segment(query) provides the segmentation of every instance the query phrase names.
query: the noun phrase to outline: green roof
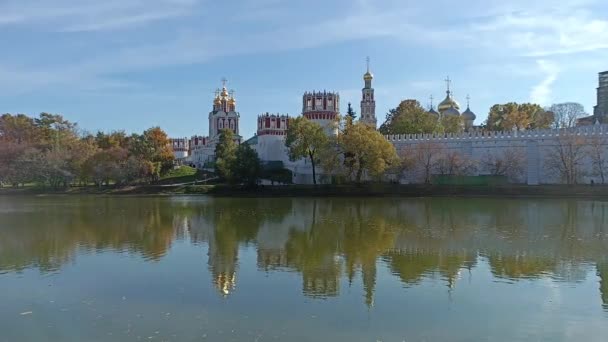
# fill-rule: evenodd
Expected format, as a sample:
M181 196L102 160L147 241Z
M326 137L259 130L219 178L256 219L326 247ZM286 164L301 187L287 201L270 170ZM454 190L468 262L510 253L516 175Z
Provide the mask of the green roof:
M242 143L244 143L250 145L257 145L258 140L258 136L256 135L254 135L254 136L247 140Z

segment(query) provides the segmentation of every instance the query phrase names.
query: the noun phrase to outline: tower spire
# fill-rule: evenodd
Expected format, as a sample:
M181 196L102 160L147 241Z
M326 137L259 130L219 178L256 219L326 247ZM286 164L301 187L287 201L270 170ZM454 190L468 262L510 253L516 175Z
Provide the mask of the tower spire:
M224 76L221 80L223 88L226 88L226 85L228 81Z
M467 109L471 108L470 107L470 97L468 93L466 97L467 103Z
M446 79L445 79L447 87L447 90L448 96L451 92L450 88L451 84L452 80L451 80L449 76L448 75Z
M370 73L370 57L368 56L367 55L366 59L367 73Z
M434 98L432 94L430 96L430 105L431 109L434 109L434 105L433 102Z

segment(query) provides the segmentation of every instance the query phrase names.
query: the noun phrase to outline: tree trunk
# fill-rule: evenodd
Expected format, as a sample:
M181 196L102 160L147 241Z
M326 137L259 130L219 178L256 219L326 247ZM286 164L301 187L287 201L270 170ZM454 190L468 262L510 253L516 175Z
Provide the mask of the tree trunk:
M361 179L363 170L362 167L360 167L357 169L356 182L357 184L361 183Z
M315 163L313 155L313 153L309 152L309 156L311 161L313 176L313 184L316 185L317 185L316 178L316 174Z

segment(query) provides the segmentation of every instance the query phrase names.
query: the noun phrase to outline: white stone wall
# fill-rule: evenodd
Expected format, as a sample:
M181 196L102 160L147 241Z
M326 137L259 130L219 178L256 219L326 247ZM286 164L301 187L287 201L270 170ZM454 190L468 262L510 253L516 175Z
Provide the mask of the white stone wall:
M287 150L285 143L285 136L279 135L259 135L257 138L257 143L254 148L258 154L259 158L263 161L281 161L286 165L289 161Z
M573 134L582 139L586 142L586 151L590 148L590 139L599 139L602 143L608 160L608 125L595 125L566 130L544 130L497 132L477 132L457 134L449 134L445 136L439 136L432 134L406 135L395 135L386 137L395 147L399 153L423 143L434 143L439 145L447 151L455 151L477 162L481 161L484 156L489 153L500 157L507 149L519 151L525 156L526 168L521 182L532 185L541 184L557 184L562 183L560 176L547 168L545 164L549 153L558 146L559 137L564 135ZM600 182L599 176L592 174L592 162L590 157L586 156L582 161L581 169L583 173L579 183ZM477 174L486 174L483 169L478 169ZM412 178L405 181L412 181Z

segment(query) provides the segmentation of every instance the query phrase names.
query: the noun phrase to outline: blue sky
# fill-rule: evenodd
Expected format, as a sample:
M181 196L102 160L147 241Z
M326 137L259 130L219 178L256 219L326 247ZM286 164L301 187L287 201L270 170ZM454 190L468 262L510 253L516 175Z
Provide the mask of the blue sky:
M431 94L438 100L445 96L445 77L451 76L456 97L463 106L468 93L471 97L471 107L478 116L478 123L484 120L491 105L511 101L532 101L544 105L567 101L581 102L589 113L595 103L598 72L608 70L608 3L604 0L464 0L460 1L440 0L429 2L398 0L282 0L243 0L225 1L191 0L0 0L0 112L36 114L43 111L62 114L89 131L122 129L133 133L158 124L174 137L208 133L207 115L211 107L214 89L221 85L220 79L225 76L236 93L243 136L248 137L254 133L257 115L267 111L299 115L302 92L325 89L340 91L343 111L349 101L358 109L366 56L371 56L379 121L403 99L414 98L427 105Z

